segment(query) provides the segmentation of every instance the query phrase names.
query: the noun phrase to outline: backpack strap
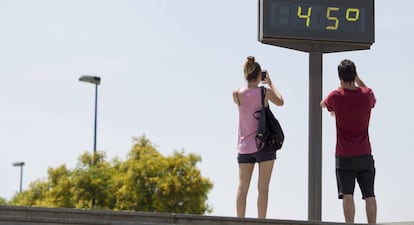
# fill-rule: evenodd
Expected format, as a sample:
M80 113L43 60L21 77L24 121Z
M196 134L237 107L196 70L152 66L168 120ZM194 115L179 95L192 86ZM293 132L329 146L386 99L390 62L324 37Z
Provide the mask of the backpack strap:
M261 98L262 106L264 109L265 105L265 87L263 86L261 86Z

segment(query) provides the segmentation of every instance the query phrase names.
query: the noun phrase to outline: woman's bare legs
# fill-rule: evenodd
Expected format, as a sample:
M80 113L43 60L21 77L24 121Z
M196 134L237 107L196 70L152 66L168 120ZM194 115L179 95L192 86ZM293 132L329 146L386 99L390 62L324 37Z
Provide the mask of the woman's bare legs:
M257 203L258 211L258 218L266 218L267 209L268 203L268 199L269 185L273 169L274 164L274 160L270 160L268 161L260 162L259 164L259 168L258 189L258 199Z
M236 205L237 213L237 217L245 217L246 203L247 194L248 192L252 174L254 167L255 163L239 163L239 184L237 192Z

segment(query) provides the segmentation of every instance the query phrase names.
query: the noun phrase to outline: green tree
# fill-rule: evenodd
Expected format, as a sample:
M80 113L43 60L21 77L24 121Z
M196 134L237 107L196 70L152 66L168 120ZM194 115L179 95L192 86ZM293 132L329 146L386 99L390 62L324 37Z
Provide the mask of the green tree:
M146 137L134 138L134 144L125 161L116 158L110 162L105 161L106 155L100 152L93 155L85 153L80 156L75 169L71 170L64 165L48 169L48 177L46 181L38 180L30 184L28 189L14 196L10 202L11 205L56 207L75 208L91 208L95 200L94 207L102 209L128 210L179 213L202 214L212 211L207 203L208 193L213 186L210 180L202 177L197 165L201 160L200 156L193 154L184 155L184 151L176 151L170 156L165 157L158 152L155 147Z
M112 185L114 176L116 175L116 171L113 170L111 163L105 161L105 154L101 153L93 155L86 153L79 158L77 166L72 175L72 179L75 207L78 208L91 208L93 205L92 201L96 201L94 207L104 209L112 209L114 205L114 201Z
M154 192L156 191L159 178L163 175L162 167L163 157L144 136L138 139L134 139L135 143L134 146L128 155L128 159L120 167L120 176L117 181L118 185L116 209L124 210L149 211L156 211L153 206L153 202Z
M100 200L95 204L96 208L101 208L105 209L112 208L105 201L111 199L110 194L111 190L106 189L112 178L108 173L112 172L108 162L104 162L105 154L96 152L95 157L96 164L91 163L94 157L88 153L84 153L78 158L79 162L74 170L68 170L64 164L54 169L49 167L48 172L48 177L47 181L42 181L38 180L30 184L28 189L16 195L11 201L11 205L32 206L59 207L70 208L92 208L92 198Z
M46 182L40 180L36 180L36 181L30 183L29 185L29 189L19 193L12 198L9 205L28 206L51 206L49 205L48 205L46 199L49 188L49 184Z
M200 171L196 168L196 164L202 159L198 156L191 154L187 157L186 157L183 152L175 152L172 156L165 159L164 174L160 179L154 203L154 207L159 211L164 212L174 211L180 213L185 213L202 214L211 210L206 203L208 197L207 194L212 187L212 183L207 179L202 177Z
M75 206L72 201L73 197L73 172L67 169L65 165L62 165L55 169L51 168L48 169L48 175L47 190L45 194L43 199L43 203L46 206L57 207L72 208Z
M7 200L4 198L0 197L0 205L7 205Z

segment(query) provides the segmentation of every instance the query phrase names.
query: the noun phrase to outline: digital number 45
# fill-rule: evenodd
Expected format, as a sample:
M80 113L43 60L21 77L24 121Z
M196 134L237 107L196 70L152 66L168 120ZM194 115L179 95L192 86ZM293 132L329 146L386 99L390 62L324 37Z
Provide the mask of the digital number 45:
M327 20L334 22L333 25L326 26L325 29L328 30L337 30L339 26L339 18L333 15L335 11L336 12L340 10L340 8L336 7L327 7L326 12L326 16ZM298 5L297 13L297 17L301 19L306 19L306 24L305 22L306 27L309 27L311 23L312 7L308 7L307 12L303 13L302 11L302 7ZM351 22L355 22L359 20L359 18L360 10L356 8L347 8L345 17L346 21Z

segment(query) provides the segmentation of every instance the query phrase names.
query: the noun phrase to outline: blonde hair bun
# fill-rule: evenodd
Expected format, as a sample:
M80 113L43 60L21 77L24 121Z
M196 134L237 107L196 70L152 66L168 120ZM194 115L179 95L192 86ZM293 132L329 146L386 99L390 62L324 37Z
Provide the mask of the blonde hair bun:
M244 64L244 68L243 68L245 79L249 82L257 79L258 72L260 72L260 65L255 61L255 57L253 56L249 56L248 55L247 60ZM258 70L257 73L254 71Z
M248 56L247 58L247 62L250 63L255 63L255 57L253 56Z

